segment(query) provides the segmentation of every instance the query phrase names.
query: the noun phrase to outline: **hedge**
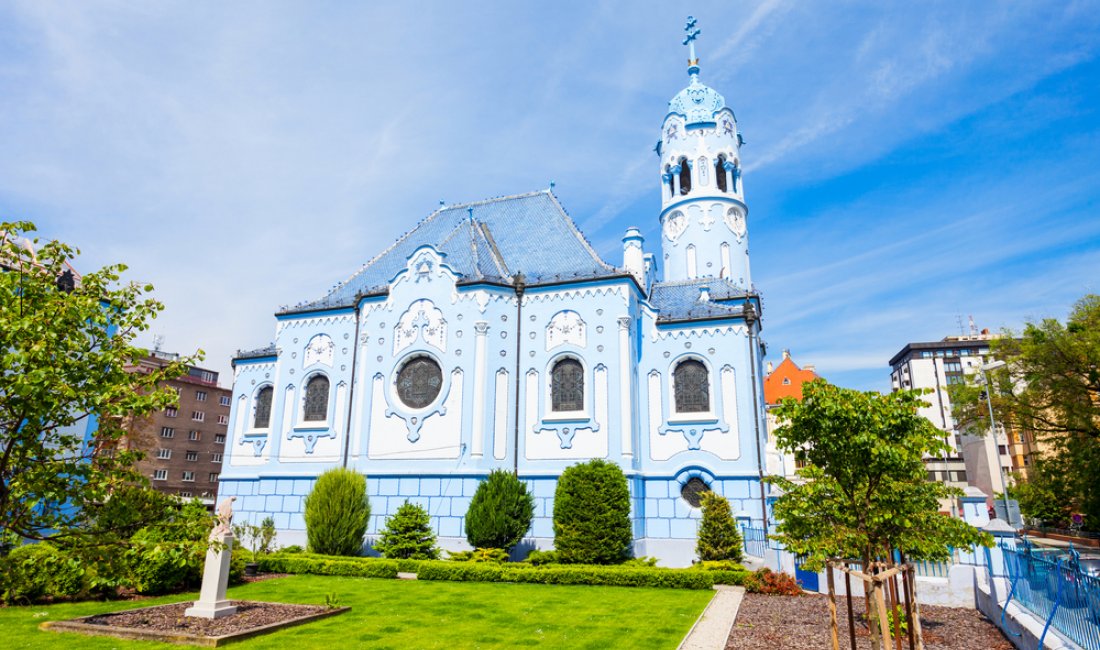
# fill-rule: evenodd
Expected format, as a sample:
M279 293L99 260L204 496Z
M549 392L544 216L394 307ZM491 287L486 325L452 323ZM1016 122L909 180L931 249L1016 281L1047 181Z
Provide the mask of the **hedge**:
M416 573L419 580L474 582L503 582L571 585L591 585L691 589L708 589L717 584L741 585L749 573L745 571L709 571L694 569L675 569L648 567L629 567L597 565L556 565L536 566L523 563L502 564L458 562L434 560L392 560L372 558L338 558L304 553L300 554L275 554L261 557L260 570L269 572L384 578L396 578L398 572Z

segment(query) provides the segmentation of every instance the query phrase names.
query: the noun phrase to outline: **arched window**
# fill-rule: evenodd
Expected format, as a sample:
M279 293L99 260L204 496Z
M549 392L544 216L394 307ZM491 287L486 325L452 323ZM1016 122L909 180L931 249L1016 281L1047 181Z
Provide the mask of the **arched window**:
M726 160L725 154L719 154L715 167L715 173L718 189L722 192L727 192L727 182L725 166Z
M265 386L260 389L256 395L256 401L253 428L258 429L269 429L273 394L273 388L270 386Z
M556 363L551 372L551 407L553 411L580 411L584 409L584 374L582 364L575 359L565 358Z
M710 492L710 487L701 479L697 477L692 477L681 487L681 497L694 508L700 508L702 504L702 495L706 492Z
M691 168L686 158L681 158L679 165L680 165L680 194L685 195L689 193L691 189Z
M327 419L329 392L330 385L328 378L323 375L316 375L306 384L303 412L303 421L323 421Z
M680 413L708 412L710 408L709 399L709 385L708 370L702 362L692 359L679 363L674 372L674 394L676 411Z

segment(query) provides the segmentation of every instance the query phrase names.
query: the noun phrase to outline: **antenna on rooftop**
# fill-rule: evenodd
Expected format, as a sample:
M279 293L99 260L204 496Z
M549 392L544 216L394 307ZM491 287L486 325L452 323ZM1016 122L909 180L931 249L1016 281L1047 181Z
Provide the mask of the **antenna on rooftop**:
M961 314L956 314L956 320L959 331L961 337L966 335L964 328Z
M156 352L160 352L164 342L164 336L159 334L153 336L152 342L153 344L153 350Z
M974 321L973 316L969 314L969 323L970 335L976 337L979 333Z

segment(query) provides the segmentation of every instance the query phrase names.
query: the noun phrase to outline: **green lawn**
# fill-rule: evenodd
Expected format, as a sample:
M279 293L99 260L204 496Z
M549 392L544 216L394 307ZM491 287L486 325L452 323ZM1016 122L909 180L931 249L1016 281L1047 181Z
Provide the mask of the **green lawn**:
M323 604L327 593L336 593L340 603L353 609L339 616L235 644L232 648L331 648L447 649L536 647L553 648L675 648L713 595L712 591L612 587L410 581L299 575L231 588L230 598L298 603ZM1 648L171 648L179 646L37 630L40 622L196 598L197 593L139 602L97 602L43 606L0 608Z

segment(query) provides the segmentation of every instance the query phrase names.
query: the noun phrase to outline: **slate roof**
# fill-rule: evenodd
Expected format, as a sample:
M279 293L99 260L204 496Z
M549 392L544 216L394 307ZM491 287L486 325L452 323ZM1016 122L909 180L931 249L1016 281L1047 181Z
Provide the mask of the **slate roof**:
M741 316L744 301L750 294L727 279L709 278L653 283L650 297L650 304L659 311L658 322L690 320ZM707 287L709 291L709 301L700 301L700 287Z
M523 272L528 285L619 275L623 273L600 258L550 191L540 191L458 205L441 207L322 298L287 310L291 312L353 305L360 296L383 293L394 277L406 267L408 257L419 247L430 244L446 255L445 263L466 281L481 280L509 283L516 272Z
M273 342L266 347L249 350L238 350L236 355L233 358L234 361L239 360L276 356L276 348Z

